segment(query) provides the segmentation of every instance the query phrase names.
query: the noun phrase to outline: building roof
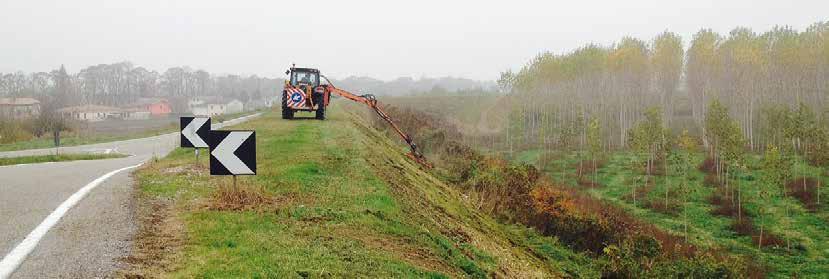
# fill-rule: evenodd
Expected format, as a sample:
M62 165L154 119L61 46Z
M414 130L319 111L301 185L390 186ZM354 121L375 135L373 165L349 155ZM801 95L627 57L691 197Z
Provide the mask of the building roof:
M165 103L169 104L168 100L163 98L139 98L136 102L122 106L122 108L129 109L137 109L141 110L150 105Z
M0 98L0 105L33 105L41 103L36 99L30 98L29 98L22 97L20 98Z
M118 108L105 106L95 105L84 105L82 106L67 107L58 110L59 112L70 113L75 113L82 112L86 113L107 112L118 112L123 111Z

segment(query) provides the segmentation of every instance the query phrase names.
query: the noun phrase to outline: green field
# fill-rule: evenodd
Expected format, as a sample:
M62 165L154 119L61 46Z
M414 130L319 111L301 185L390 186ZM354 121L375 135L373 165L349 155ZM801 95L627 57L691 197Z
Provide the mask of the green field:
M732 228L733 218L713 214L714 207L708 200L715 192L715 187L704 185L705 174L695 168L688 183L693 190L687 207L690 241L707 249L723 248L732 253L751 256L770 268L770 276L776 278L820 278L829 272L829 202L822 198L820 208L813 212L806 209L801 202L790 196L775 196L767 208L768 214L760 215L757 193L760 189L759 177L764 174L759 169L760 156L751 156L747 159L751 170L750 174L742 175L739 180L733 181L731 187L740 187L746 216L753 216L755 224L764 223L767 231L789 241L791 245L764 247L761 251L750 237L736 234ZM594 174L585 174L586 178L596 180L599 185L595 187L578 186L577 175L574 170L579 161L589 158L578 153L558 153L550 155L555 158L543 166L554 179L588 192L592 195L619 205L639 218L678 235L683 235L683 221L681 208L674 212L665 212L657 206L647 206L651 202L663 203L667 188L669 204L681 204L676 195L677 187L684 179L673 175L664 176L658 175L653 176L654 185L634 205L630 197L635 183L642 189L641 179L643 171L632 171L632 155L626 152L618 152L611 155L605 164ZM822 170L799 161L794 168L794 176L819 177L825 186L829 179ZM533 159L540 157L541 151L527 151L515 155L517 161L536 163ZM696 154L694 167L703 161L703 154ZM779 188L765 190L780 192Z
M340 106L334 105L330 111L329 120L281 120L277 111L232 128L237 129L253 129L257 131L258 175L238 178L239 190L231 190L231 177L212 177L208 175L206 159L196 163L190 150L178 149L165 158L144 167L137 173L144 213L158 217L159 212L169 212L154 222L145 222L137 242L141 248L128 262L134 263L122 272L126 276L203 278L236 277L263 278L307 277L434 278L461 277L483 278L490 277L535 278L566 277L599 277L598 261L568 249L554 238L539 236L534 230L500 223L472 208L461 193L423 170L420 166L405 158L402 146L362 123Z

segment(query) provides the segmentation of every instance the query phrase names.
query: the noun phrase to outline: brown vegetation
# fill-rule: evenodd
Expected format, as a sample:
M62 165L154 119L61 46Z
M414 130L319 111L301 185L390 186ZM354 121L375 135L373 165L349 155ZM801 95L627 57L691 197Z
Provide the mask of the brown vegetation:
M716 161L712 158L708 157L710 158L706 158L698 167L698 170L703 172L707 174L716 174L717 169L716 168Z
M751 237L754 244L759 244L763 247L780 247L785 246L786 242L778 236L766 230L762 233L762 245L760 242L760 232L755 224L753 220L753 216L746 211L744 207L738 208L736 201L731 199L723 189L719 188L717 192L713 194L709 197L709 203L715 206L711 214L733 218L731 229L739 235Z
M793 196L801 202L805 208L811 211L815 211L819 209L820 206L817 202L817 192L820 181L812 177L800 177L786 183L786 189L789 195Z
M257 187L245 184L234 186L229 182L224 185L220 185L218 189L212 193L209 201L206 205L207 209L216 210L240 211L253 210L265 210L271 208L279 203L277 199L266 191L261 187Z
M181 250L185 243L184 223L173 214L173 201L157 198L152 199L144 196L139 199L138 212L140 227L133 239L133 247L129 255L119 260L128 265L119 271L116 277L129 278L156 278L173 270L173 264L181 255Z

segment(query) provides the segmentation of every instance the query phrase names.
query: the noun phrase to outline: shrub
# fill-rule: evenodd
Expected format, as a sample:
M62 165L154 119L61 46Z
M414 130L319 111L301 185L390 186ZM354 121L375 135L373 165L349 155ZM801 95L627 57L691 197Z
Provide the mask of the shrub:
M817 189L819 181L817 179L810 177L800 177L790 181L785 185L788 193L800 201L803 205L803 206L812 211L816 211L819 207L816 201L817 193Z
M708 174L712 174L716 173L716 163L714 159L712 158L707 158L698 166L698 170Z
M27 128L27 124L32 124L29 122L25 122L9 120L0 120L0 144L5 144L28 140L32 138L31 129Z

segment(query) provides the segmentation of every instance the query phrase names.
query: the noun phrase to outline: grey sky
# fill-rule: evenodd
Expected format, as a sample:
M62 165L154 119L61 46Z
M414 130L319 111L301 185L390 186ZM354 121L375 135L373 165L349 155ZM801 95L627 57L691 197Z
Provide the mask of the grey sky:
M277 1L210 1L198 0L86 1L0 0L0 72L23 71L47 71L64 63L71 72L93 64L127 61L159 71L172 66L186 65L216 73L237 73L276 77L293 61L299 66L315 66L330 76L341 78L350 75L364 75L388 80L399 76L422 77L452 76L479 79L496 79L499 72L509 68L517 69L541 51L567 51L590 42L609 44L626 35L649 40L658 33L667 30L679 33L687 41L694 32L705 27L725 34L735 26L746 26L762 32L776 25L790 25L800 30L815 22L829 19L829 0L783 1L729 1L699 0L677 1L540 1L344 1L312 0Z

